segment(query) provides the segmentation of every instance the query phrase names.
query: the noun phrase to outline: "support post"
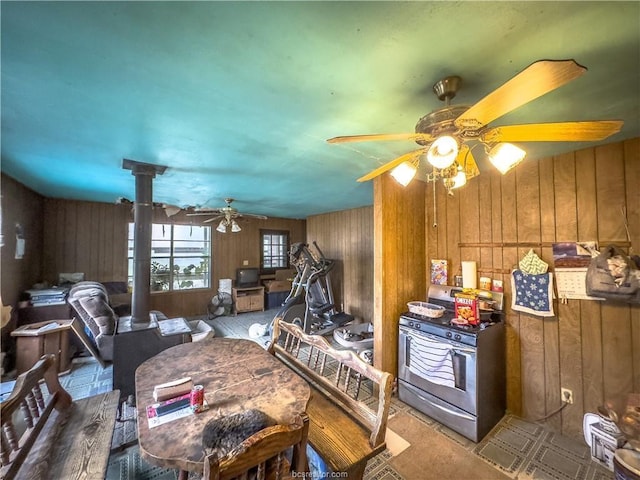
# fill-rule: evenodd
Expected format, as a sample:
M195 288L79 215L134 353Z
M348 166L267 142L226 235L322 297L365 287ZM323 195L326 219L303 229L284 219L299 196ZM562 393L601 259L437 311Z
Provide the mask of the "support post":
M163 174L167 167L123 159L123 169L131 170L136 179L136 194L134 206L134 258L132 306L131 323L136 324L149 323L150 301L150 279L151 257L152 225L153 203L152 183L156 174Z

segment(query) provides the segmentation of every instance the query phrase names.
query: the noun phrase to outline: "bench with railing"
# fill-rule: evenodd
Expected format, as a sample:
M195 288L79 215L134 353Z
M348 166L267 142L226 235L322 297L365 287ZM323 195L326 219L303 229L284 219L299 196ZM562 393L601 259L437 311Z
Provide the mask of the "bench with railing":
M336 349L322 336L305 334L299 326L284 322L279 317L274 320L272 340L268 350L310 383L312 394L306 411L309 418L309 443L324 461L331 471L357 479L362 478L368 460L385 450L385 436L392 391L393 375L383 372L366 363L353 351Z

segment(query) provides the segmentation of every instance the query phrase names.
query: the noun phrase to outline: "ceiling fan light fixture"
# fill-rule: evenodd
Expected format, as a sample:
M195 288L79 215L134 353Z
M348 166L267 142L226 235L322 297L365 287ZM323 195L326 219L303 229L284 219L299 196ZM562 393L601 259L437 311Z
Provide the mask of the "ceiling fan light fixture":
M459 148L458 141L452 136L448 135L444 135L439 137L432 143L427 152L427 161L433 166L439 169L443 169L452 165L458 154Z
M491 148L488 153L488 157L491 163L504 175L522 161L526 157L526 152L520 148L510 143L500 143Z
M462 167L458 167L458 170L457 174L453 177L454 183L452 187L450 188L454 189L459 188L463 186L467 183L467 177Z
M171 217L171 216L175 215L181 211L181 208L177 206L173 205L166 204L162 204L162 208L163 208L167 217Z
M227 226L225 221L223 218L216 229L216 231L220 232L221 233L226 233L227 230Z
M232 220L231 225L231 231L234 233L240 232L241 230L241 228L235 220Z
M417 170L416 166L412 162L405 161L399 165L394 168L390 173L393 178L400 184L405 187L409 184L416 174Z

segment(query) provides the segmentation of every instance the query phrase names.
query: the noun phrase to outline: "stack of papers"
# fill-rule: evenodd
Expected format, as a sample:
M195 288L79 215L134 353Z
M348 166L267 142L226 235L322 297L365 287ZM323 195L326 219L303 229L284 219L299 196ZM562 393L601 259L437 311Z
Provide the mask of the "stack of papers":
M190 402L190 393L173 398L147 406L146 410L149 428L153 428L166 423L195 414ZM209 409L207 401L205 399L201 412Z
M182 334L191 333L191 329L190 326L184 318L179 317L177 318L167 319L158 321L158 325L160 332L162 336L169 336L178 334Z
M194 414L193 410L190 405L190 393L169 400L151 405L147 407L147 416L149 424L149 429L172 421L181 418Z

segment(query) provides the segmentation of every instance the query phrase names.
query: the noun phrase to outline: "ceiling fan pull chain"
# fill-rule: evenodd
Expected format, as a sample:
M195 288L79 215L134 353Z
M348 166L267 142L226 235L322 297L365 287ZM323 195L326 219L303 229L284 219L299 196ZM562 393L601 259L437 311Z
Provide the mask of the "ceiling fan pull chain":
M437 228L437 213L436 194L436 182L433 182L433 206L434 216L432 228Z

